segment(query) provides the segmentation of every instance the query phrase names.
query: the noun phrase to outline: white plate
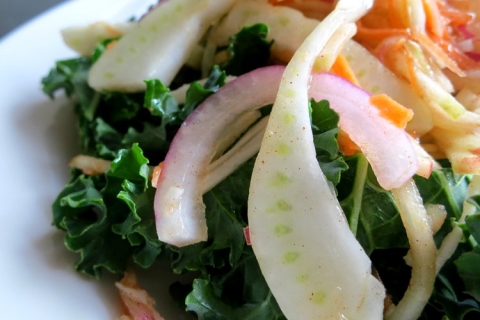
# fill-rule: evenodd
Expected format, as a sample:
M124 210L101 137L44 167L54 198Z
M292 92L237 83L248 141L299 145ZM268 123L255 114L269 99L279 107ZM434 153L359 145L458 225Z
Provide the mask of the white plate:
M41 91L40 80L54 64L55 60L73 57L74 53L64 46L61 40L59 30L68 26L88 23L100 20L115 21L124 21L134 14L142 13L153 0L79 0L67 2L45 13L0 40L0 207L0 319L86 319L113 319L120 315L117 295L112 276L100 281L77 274L72 267L77 258L63 247L63 234L51 226L51 204L69 178L69 170L66 165L69 159L76 154L76 136L72 109L65 98L61 97L52 102ZM164 309L174 308L170 302L163 301L158 309L167 317L172 312ZM167 292L159 288L160 294ZM180 319L176 316L169 319Z

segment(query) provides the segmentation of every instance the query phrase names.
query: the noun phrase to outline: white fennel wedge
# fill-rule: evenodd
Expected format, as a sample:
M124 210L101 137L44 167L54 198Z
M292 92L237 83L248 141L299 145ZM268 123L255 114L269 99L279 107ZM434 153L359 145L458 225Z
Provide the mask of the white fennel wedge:
M145 90L144 79L159 78L167 87L184 63L185 63L207 29L225 14L236 0L170 0L164 1L141 20L135 27L122 37L114 47L105 51L99 59L92 67L89 73L89 85L99 91L105 90L134 92Z
M330 38L342 24L354 21L372 5L372 1L341 0L334 11L315 29L300 47L285 70L255 165L250 187L248 213L251 242L263 274L282 311L288 319L366 319L371 320L382 319L385 288L371 273L371 262L351 232L336 197L332 192L316 160L308 110L308 89L313 63Z

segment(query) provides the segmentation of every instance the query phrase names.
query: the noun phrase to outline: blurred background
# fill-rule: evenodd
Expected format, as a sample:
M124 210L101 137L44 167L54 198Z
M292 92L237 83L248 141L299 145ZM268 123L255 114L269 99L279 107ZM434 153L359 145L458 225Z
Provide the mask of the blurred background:
M67 0L0 0L0 38L1 38L14 29L44 11L60 3L67 2Z

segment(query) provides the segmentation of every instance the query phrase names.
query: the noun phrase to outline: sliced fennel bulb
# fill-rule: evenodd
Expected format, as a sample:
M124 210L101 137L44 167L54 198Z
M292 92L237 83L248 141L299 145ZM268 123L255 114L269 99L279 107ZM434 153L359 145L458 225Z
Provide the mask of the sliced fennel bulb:
M385 294L383 285L371 275L371 262L349 229L336 197L332 192L317 162L310 125L309 113L306 107L308 99L308 87L314 62L320 51L332 52L331 48L324 48L330 38L343 24L356 19L372 5L371 1L341 1L334 11L314 30L297 51L285 70L254 168L250 188L248 211L250 239L263 274L268 284L286 317L290 319L381 319L383 315L383 301Z
M178 0L176 1L165 1L146 16L131 30L121 38L115 46L103 53L99 60L92 67L89 74L89 85L98 91L116 91L133 92L145 90L144 79L158 78L168 86L181 67L185 63L207 29L229 10L235 0L224 0L220 1L208 0Z

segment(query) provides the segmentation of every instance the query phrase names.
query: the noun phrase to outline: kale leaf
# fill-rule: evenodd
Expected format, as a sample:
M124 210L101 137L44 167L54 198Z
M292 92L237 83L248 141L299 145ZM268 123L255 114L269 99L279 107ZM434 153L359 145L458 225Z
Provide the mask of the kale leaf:
M274 41L267 41L267 36L270 28L265 24L261 23L250 26L243 27L241 31L229 38L229 43L227 49L228 59L226 63L222 66L227 74L237 76L267 65L270 57L270 49Z
M80 258L75 267L79 271L99 278L103 268L115 273L123 273L131 256L138 263L144 267L148 267L155 261L163 246L156 236L152 203L153 199L152 187L148 187L149 173L148 162L138 145L134 144L130 149L121 150L104 176L86 176L75 172L72 180L59 195L53 205L54 224L59 228L66 231L65 242L67 248L80 254Z

